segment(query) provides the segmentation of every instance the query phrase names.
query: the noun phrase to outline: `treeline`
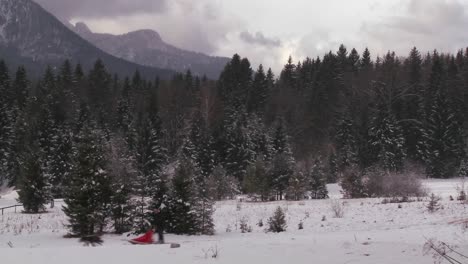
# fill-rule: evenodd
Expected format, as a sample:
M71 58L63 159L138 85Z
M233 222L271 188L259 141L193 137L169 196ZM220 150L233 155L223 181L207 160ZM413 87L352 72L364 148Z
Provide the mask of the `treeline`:
M350 52L342 45L336 53L330 52L321 58L307 59L296 64L290 59L278 77L261 66L254 71L246 58L235 55L215 82L186 73L177 75L171 80L144 80L137 71L131 78L112 75L99 60L88 74L79 65L73 66L66 61L60 69L48 68L40 81L32 83L28 79L25 69L20 67L11 77L5 64L0 62L0 143L1 183L19 187L22 202L39 201L28 210L38 212L50 197L64 197L68 205L67 213L71 218L79 212L93 216L94 224L72 226L75 233L90 233L101 230L111 221L117 231L142 230L154 220L151 211L157 208L165 208L168 230L179 233L211 233L213 229L210 219L213 201L232 197L243 192L261 200L319 198L327 198L326 182L342 181L347 186L359 185L374 172L403 173L409 168L422 167L428 177L446 178L466 174L465 134L467 130L468 50L455 55L433 52L422 56L415 47L405 59L392 52L373 60L367 48L361 55L353 48Z

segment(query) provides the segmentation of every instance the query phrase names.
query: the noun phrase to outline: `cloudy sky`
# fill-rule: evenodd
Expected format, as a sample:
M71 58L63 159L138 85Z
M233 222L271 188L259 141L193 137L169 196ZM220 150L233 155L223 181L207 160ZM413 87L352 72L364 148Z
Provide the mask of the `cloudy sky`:
M374 56L393 49L400 55L406 55L412 46L417 46L422 52L435 49L453 52L468 45L468 35L466 31L468 24L468 1L462 0L289 0L133 0L36 0L43 6L58 17L72 22L83 21L94 31L119 34L134 30L148 28L158 31L165 41L182 48L206 53L211 55L230 56L235 53L248 57L255 66L262 63L278 71L291 54L295 60L321 55L330 50L337 50L340 43L344 43L348 48L355 47L360 51L365 47L369 47Z

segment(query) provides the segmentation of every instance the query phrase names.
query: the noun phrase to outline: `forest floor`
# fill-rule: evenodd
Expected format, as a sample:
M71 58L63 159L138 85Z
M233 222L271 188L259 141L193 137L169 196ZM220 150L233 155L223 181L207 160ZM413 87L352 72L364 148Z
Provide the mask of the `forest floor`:
M335 200L341 197L338 185L328 185L332 199L315 201L254 203L233 201L217 202L214 218L216 229L216 236L182 236L166 235L167 242L181 243L181 248L172 249L167 245L134 246L126 242L128 236L107 235L103 237L103 245L95 247L84 246L76 239L62 238L66 233L66 218L61 209L61 202L57 201L55 208L44 214L30 215L15 213L14 209L6 210L3 216L0 215L0 263L69 264L111 263L116 264L145 263L219 263L223 264L258 263L325 263L329 264L342 263L367 263L371 264L404 263L421 264L434 263L432 253L425 253L424 246L429 239L446 242L460 252L468 256L468 227L455 221L468 218L468 205L457 201L450 201L449 196L456 197L457 187L461 182L454 180L430 180L423 182L429 192L441 196L441 209L433 213L427 212L427 201L397 204L383 204L381 199ZM286 232L277 234L265 233L268 219L279 205L285 210L288 227ZM0 207L16 204L16 192L4 192L0 201ZM341 218L335 218L330 204L338 202L343 206L345 215ZM252 229L252 233L241 233L239 225L243 217ZM464 263L468 263L468 259L449 253ZM302 220L304 229L299 230L298 225ZM263 228L257 225L260 220L264 223Z

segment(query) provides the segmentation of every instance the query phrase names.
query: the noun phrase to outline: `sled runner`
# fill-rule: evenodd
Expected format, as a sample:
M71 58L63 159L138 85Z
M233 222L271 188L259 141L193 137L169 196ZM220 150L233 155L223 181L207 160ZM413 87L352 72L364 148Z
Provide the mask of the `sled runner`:
M170 248L180 248L181 246L180 244L176 243L160 243L156 242L150 243L144 243L138 242L131 240L128 241L128 242L134 245L170 245Z

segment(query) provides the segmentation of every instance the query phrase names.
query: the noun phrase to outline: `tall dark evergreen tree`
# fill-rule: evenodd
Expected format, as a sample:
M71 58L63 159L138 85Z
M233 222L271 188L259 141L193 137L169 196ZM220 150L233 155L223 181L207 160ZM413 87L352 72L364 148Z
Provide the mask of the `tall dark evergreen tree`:
M421 150L426 162L428 175L437 178L448 178L456 175L456 170L463 156L463 140L461 134L461 126L459 121L452 108L452 104L447 98L443 90L436 93L428 116L426 126L424 130Z
M326 187L327 180L325 172L325 169L321 157L317 157L314 161L314 163L312 167L309 172L308 179L309 177L309 187L310 195L312 199L324 199L328 198L328 194L327 185Z
M110 178L106 170L107 165L105 160L101 133L86 120L76 138L77 141L74 150L74 162L73 170L66 189L64 202L67 205L62 208L68 218L70 233L74 235L85 239L90 237L97 236L102 232L110 213L111 189L111 185Z
M13 85L14 91L15 89L16 99L16 103L18 110L23 110L26 106L28 96L29 92L29 82L27 76L26 71L24 67L19 67L16 73L15 79Z
M336 139L335 139L337 147L337 164L341 171L345 169L345 168L355 164L357 164L357 142L354 131L355 127L350 118L345 114L343 114L339 121L337 126Z
M385 169L392 171L397 171L403 169L403 162L406 156L406 152L404 146L404 139L401 128L393 116L384 110L383 110L374 117L370 131L370 137L371 135L370 144L374 149L380 162Z
M420 142L422 137L422 124L425 120L421 117L425 115L423 99L420 95L424 90L422 83L422 58L415 46L411 51L406 63L408 70L409 88L404 100L403 112L402 119L403 119L402 126L405 137L405 143L408 154L408 156L414 160L419 160L420 156L418 152L418 142Z
M16 156L14 145L15 140L14 125L15 121L14 100L14 95L12 92L10 78L8 69L4 61L0 61L0 94L3 96L0 96L0 164L3 164L0 167L0 185L7 184L11 184L16 181L17 175L14 175L15 159L15 154Z
M19 196L18 200L23 206L25 213L39 213L45 211L45 205L50 201L51 195L51 183L47 174L43 168L43 164L41 160L41 150L36 146L31 146L24 154L20 174L21 172L21 181L20 181L18 194Z
M249 94L249 99L247 108L248 112L253 112L262 114L265 109L269 92L270 85L264 70L263 65L260 65L258 69L254 75L254 77L251 90ZM271 74L270 76L269 78L271 78Z
M197 215L194 209L195 200L194 202L195 194L193 179L198 172L190 160L183 159L178 167L172 180L172 187L170 195L168 226L167 224L168 231L177 234L190 234L192 235L197 233Z

